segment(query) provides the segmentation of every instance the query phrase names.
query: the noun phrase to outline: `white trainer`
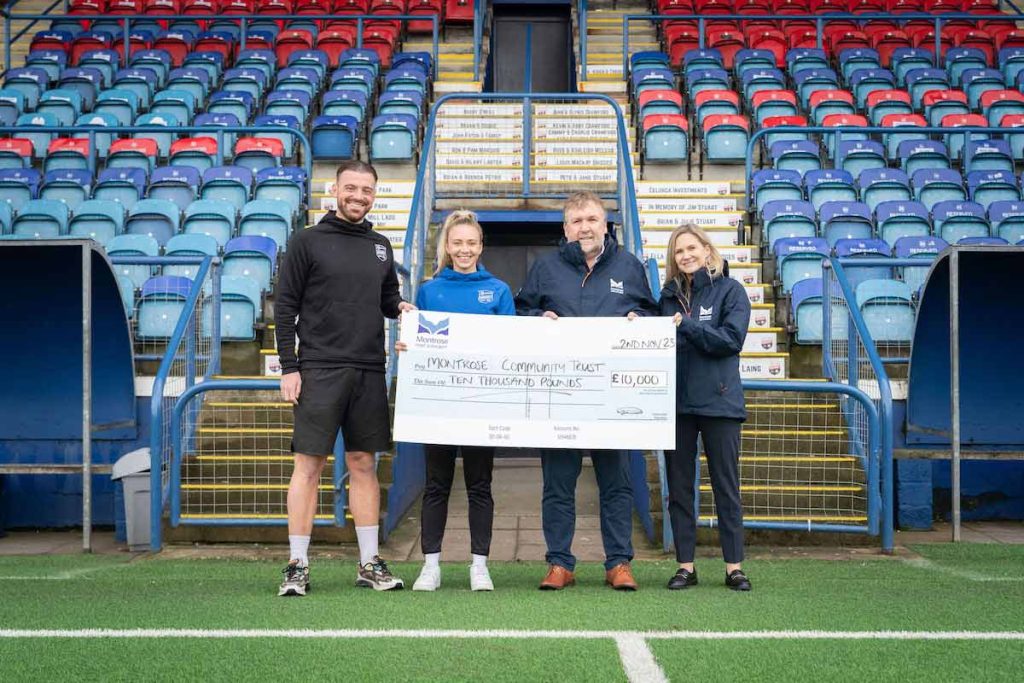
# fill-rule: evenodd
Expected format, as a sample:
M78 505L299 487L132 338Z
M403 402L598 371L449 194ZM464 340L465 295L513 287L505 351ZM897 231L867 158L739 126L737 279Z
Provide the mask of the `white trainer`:
M431 592L440 588L441 582L441 577L440 568L424 565L420 573L413 586L413 591L427 591Z
M470 583L472 591L494 591L494 586L489 574L488 568L484 565L470 565Z

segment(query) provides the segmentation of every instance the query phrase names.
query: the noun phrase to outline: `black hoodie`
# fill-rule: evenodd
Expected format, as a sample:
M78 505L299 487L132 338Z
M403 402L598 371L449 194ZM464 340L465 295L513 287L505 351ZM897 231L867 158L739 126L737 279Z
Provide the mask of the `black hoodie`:
M383 317L397 318L401 299L391 244L387 238L373 230L369 221L354 225L330 212L317 225L298 232L290 241L280 271L275 294L275 319L277 346L283 374L289 374L303 368L326 368L349 367L382 372L385 366ZM300 340L299 359L295 352L296 331Z
M714 417L746 419L746 414L739 362L751 315L751 305L742 285L729 277L728 264L724 263L723 272L712 277L703 268L693 275L691 308L688 313L681 302L677 283L673 279L665 283L659 302L661 314L667 316L682 313L682 321L677 330L677 413Z

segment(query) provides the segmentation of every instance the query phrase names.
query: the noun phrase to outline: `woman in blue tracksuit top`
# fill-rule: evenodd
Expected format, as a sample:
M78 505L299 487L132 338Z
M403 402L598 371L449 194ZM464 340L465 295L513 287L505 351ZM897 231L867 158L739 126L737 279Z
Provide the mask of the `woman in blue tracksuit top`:
M472 590L494 590L486 564L491 540L494 508L491 490L494 448L426 444L426 482L421 513L421 544L425 562L412 590L433 591L440 587L440 554L447 516L448 501L453 481L456 458L461 447L469 507L469 518L473 563L470 568L470 583ZM444 221L438 243L438 269L433 279L420 287L415 304L421 310L473 314L516 315L513 297L507 284L493 276L479 264L483 246L483 233L475 215L469 211L454 211Z
M689 223L676 229L669 238L666 257L666 282L659 301L661 315L672 315L677 325L677 391L676 450L665 453L669 493L669 510L679 568L668 584L668 589L684 589L698 584L694 563L696 536L696 518L694 508L698 434L702 437L713 491L726 574L725 584L733 590L748 591L752 586L740 567L743 557L743 528L738 466L741 429L746 413L738 361L749 326L751 307L743 287L728 276L728 266L703 230Z

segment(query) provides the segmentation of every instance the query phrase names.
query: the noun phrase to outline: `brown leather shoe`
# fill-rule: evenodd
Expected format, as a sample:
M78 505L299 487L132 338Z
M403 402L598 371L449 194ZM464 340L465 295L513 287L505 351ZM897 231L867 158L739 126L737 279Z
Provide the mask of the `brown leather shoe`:
M606 583L617 590L636 591L638 586L632 574L631 567L629 562L624 562L606 571Z
M575 584L575 580L574 573L563 567L558 565L553 564L549 566L549 570L546 576L539 586L539 590L561 590L567 587Z

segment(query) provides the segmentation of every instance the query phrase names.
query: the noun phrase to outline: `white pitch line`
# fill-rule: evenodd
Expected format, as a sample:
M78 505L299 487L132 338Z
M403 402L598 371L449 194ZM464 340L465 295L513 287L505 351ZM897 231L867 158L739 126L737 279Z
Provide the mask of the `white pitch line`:
M643 636L636 634L616 636L615 641L622 666L627 678L630 683L668 683L668 679L664 672L657 662L654 655Z
M1 629L0 638L6 639L23 638L110 639L183 638L245 639L262 638L349 639L399 638L420 639L620 639L636 638L647 640L924 640L949 641L1024 641L1024 631L840 631L818 630L736 631L624 631L552 630L540 631L516 630L316 630L265 629Z
M925 558L909 558L902 561L906 564L915 568L942 573L958 578L974 582L1006 582L1011 583L1024 581L1024 577L1018 576L995 577L971 570L962 569L939 564Z
M110 570L127 566L127 564L117 564L105 566L75 569L63 571L53 574L29 575L0 576L0 581L65 581L70 580L91 574L110 571Z

